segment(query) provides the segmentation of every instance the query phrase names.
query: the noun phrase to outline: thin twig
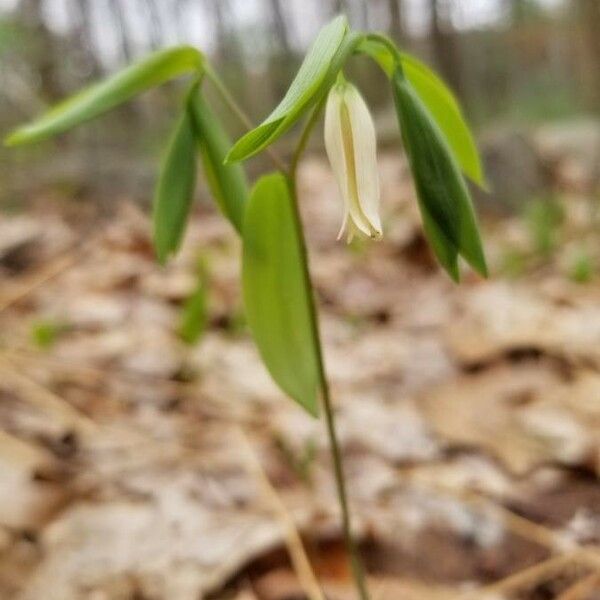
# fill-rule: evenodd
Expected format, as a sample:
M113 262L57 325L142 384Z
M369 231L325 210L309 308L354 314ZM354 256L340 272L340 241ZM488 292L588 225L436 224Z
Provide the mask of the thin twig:
M74 408L62 398L15 370L8 360L0 358L0 372L2 385L10 387L22 396L23 400L45 411L53 414L70 427L74 427L82 433L90 434L97 431L98 425L91 419Z
M177 392L181 397L190 398L196 398L198 391L197 385L150 374L142 373L120 368L107 369L83 364L77 361L65 360L51 356L38 354L24 349L0 350L0 359L4 358L14 363L19 363L23 362L40 365L52 369L63 369L72 375L77 375L83 378L106 381L110 378L120 379L123 383L131 385L150 382L154 385L160 385ZM224 400L214 400L210 402L203 402L198 408L202 414L215 421L232 422L246 426L257 425L263 423L257 415L250 414L241 416L232 412Z
M584 549L580 549L571 553L551 558L509 576L490 585L480 588L471 594L467 594L466 598L470 598L481 597L482 594L501 593L507 593L515 590L532 587L563 571L569 564L578 564L594 569L600 569L600 558L593 552Z
M484 496L474 492L468 492L463 494L457 495L460 499L470 504L476 509L487 510L497 513L502 520L505 527L510 531L518 536L555 551L563 552L567 550L571 551L576 549L577 543L563 536L549 528L534 522L526 518L516 514L503 506L494 503Z
M242 455L249 471L256 477L266 498L268 499L284 530L287 548L299 581L304 592L310 600L326 600L307 555L300 535L293 520L281 499L277 491L271 483L260 462L244 430L240 427L236 427L236 433L240 440L240 444L243 449Z
M450 486L437 483L433 484L426 484L418 483L419 487L427 490L449 495L456 499L469 505L476 510L493 512L501 519L505 528L520 537L526 539L555 552L565 552L572 551L578 548L577 542L545 526L517 514L500 504L494 502L484 494L473 490L459 491Z
M307 300L310 313L310 323L315 355L317 360L318 373L322 404L325 415L326 425L334 471L336 487L341 513L343 534L346 548L349 554L351 570L356 584L358 593L361 600L369 600L365 572L352 531L350 512L346 488L341 449L339 443L335 423L334 412L324 360L318 318L308 264L308 256L303 227L298 206L296 184L295 180L292 176L291 196L294 225L299 242L301 255L302 273L306 289L309 290Z
M594 572L578 581L563 592L556 600L585 600L591 592L599 590L600 580L600 572Z
M73 265L78 259L75 251L71 250L63 255L59 256L39 270L29 276L15 288L0 300L0 312L4 311L11 306L22 300L44 284L57 276Z
M76 242L67 250L44 265L33 273L24 277L25 281L20 282L13 290L0 300L0 313L24 299L35 291L73 266L81 260L83 253L91 249L98 240L97 235L90 238L86 236Z

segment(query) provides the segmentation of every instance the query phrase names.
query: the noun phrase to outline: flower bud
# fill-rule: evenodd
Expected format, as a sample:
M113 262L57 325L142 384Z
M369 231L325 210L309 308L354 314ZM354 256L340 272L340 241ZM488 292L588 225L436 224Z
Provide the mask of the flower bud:
M325 118L325 143L327 154L344 201L345 215L338 239L346 232L348 243L356 233L377 239L383 236L379 213L380 194L377 167L375 127L366 103L355 86L343 80L339 80L332 88L328 97Z

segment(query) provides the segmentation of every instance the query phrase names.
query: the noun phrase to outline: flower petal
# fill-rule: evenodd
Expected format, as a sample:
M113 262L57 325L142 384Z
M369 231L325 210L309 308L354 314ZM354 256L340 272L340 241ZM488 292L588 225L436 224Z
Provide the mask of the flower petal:
M345 210L345 212L342 224L337 236L336 240L339 241L344 235L344 234L348 228L349 219L349 215L347 210Z
M377 167L377 155L375 126L368 108L359 91L352 85L346 87L345 98L349 113L354 143L354 159L357 187L360 209L377 235L382 236L382 228L379 214L380 194L379 178Z
M354 165L348 163L348 158L354 163L353 152L349 154L346 150L345 145L349 141L353 147L353 139L351 128L345 132L342 116L343 111L349 112L345 105L343 92L337 84L332 89L329 94L326 107L325 122L325 144L328 157L345 205L345 210L349 213L349 217L364 234L370 235L371 230L367 221L359 207L358 200L354 198L356 191L352 189L352 182L356 177Z

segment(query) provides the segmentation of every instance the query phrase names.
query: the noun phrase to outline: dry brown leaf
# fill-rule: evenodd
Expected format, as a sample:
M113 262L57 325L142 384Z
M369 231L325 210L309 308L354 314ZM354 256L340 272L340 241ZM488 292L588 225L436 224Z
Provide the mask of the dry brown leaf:
M439 434L452 444L486 449L491 455L497 457L513 472L523 474L545 463L556 462L575 465L588 462L597 450L597 430L586 419L579 419L565 400L570 394L571 385L562 378L551 365L540 363L515 365L503 365L475 374L468 374L422 394L422 405L428 420Z

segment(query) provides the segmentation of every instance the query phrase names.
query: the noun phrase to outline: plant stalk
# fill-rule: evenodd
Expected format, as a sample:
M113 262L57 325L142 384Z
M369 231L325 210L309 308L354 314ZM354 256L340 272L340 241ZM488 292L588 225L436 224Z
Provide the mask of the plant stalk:
M205 67L205 72L231 111L238 119L243 126L250 131L254 128L253 123L242 108L238 104L223 81L208 63ZM275 154L271 148L267 148L266 152L276 168L285 172L285 166L279 157Z
M334 411L324 361L320 331L314 293L309 293L308 303L311 316L312 337L315 344L315 353L317 357L319 381L321 392L323 411L325 415L326 425L334 471L337 494L341 513L343 535L345 544L349 557L351 569L360 600L369 600L365 572L351 528L351 521L342 456L335 424ZM310 277L307 248L297 200L295 172L291 172L290 177L290 195L292 199L293 216L300 247L303 276L308 290L313 290ZM310 120L310 128L315 123L316 117ZM298 165L299 153L293 163Z
M341 515L344 540L349 557L351 569L360 600L370 600L367 587L365 572L351 528L351 517L347 494L342 455L336 429L334 411L323 357L322 344L314 295L311 291L308 300L309 310L311 314L311 325L318 366L319 385L333 465L336 488ZM307 289L313 291L310 276L305 238L297 200L296 185L296 171L310 136L326 100L326 95L317 104L307 121L292 159L288 174L294 221L300 248L303 275ZM252 123L243 110L237 104L222 81L212 69L208 69L207 73L226 102L239 119L248 129L252 129ZM274 163L282 172L287 172L279 157L269 150L270 156Z

